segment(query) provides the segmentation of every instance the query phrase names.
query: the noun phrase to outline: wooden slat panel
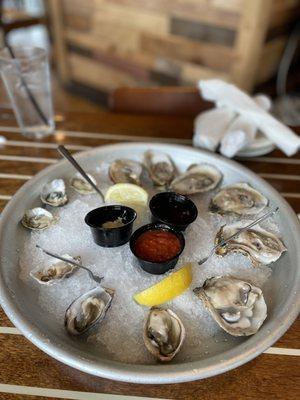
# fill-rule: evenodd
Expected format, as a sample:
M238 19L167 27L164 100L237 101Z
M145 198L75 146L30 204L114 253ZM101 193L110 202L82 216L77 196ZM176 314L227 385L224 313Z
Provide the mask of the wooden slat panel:
M73 79L101 89L105 89L110 90L114 89L120 86L136 86L137 84L136 80L130 75L114 69L112 69L102 64L97 61L84 57L78 55L70 52L69 56L70 66L72 73Z
M159 56L168 57L203 65L217 70L228 71L233 60L233 51L224 46L214 44L213 46L204 42L202 43L190 40L174 35L168 35L160 36L155 33L146 33L141 35L141 43L140 41L141 50L150 53L154 56Z
M6 315L2 308L0 306L0 327L13 327L13 325ZM0 213L2 210L2 205L0 200Z
M222 9L226 9L229 11L234 11L240 13L242 12L246 1L249 1L247 0L225 0L227 1L221 0L210 0L210 3L213 5Z
M160 12L155 13L145 11L143 7L133 9L125 6L112 4L109 0L108 2L104 2L97 7L94 13L94 29L95 33L101 33L102 29L102 22L104 21L113 26L115 24L132 29L133 28L142 31L152 31L163 34L169 32L169 20L168 16Z
M0 177L0 195L9 195L13 196L17 191L26 181L22 180L14 179L1 179Z
M287 41L287 36L283 36L268 42L265 46L260 57L259 66L256 77L256 83L258 84L264 82L276 74L278 67L280 61Z
M238 8L229 9L225 7L218 7L221 5L219 4L214 5L214 3L210 1L196 0L150 0L152 1L144 0L105 0L107 1L125 6L129 6L133 9L137 8L140 9L144 9L161 13L173 14L179 17L188 18L210 24L225 27L233 28L237 26L239 17Z
M38 172L45 168L46 166L51 164L37 162L37 163L28 162L24 162L20 163L17 161L6 161L0 160L0 171L3 173L12 173L30 175L34 175Z
M24 156L33 157L37 157L56 158L60 158L56 149L51 149L32 147L10 146L3 146L0 150L0 155Z
M80 137L72 136L70 137L59 133L56 135L58 140L56 142L56 137L52 136L48 137L47 140L40 143L36 143L37 146L34 148L42 148L42 146L52 146L55 151L58 144L64 144L72 151L78 151L83 150L85 146L87 147L93 147L115 142L114 140L109 140L109 133L107 139L97 138L97 134L95 138L93 134L92 137L84 137L84 134ZM23 146L25 151L25 147L30 146L31 141L24 141L22 137L21 142L20 141L20 135L16 133L15 134L11 133L4 134L8 140L8 144L17 142L21 144L20 146L14 146L22 148L22 143L27 143ZM9 145L4 148L10 147ZM0 153L1 155L1 148ZM78 146L78 148L75 147Z
M296 193L300 194L300 173L298 176L295 176L299 178L299 180L285 180L273 178L264 178L267 182L273 186L278 192L283 193ZM300 199L299 197L299 201L300 203Z
M184 86L189 85L195 85L200 79L204 79L217 78L225 80L225 81L229 79L228 74L198 65L192 63L184 62L164 57L158 57L156 61L154 68L154 72L163 74L167 77L175 79L174 81L170 81L169 86L175 86L177 82Z
M81 46L90 49L95 46L110 54L100 53L98 60L108 66L101 71L108 73L112 71L109 81L106 86L104 79L96 86L100 91L108 92L119 84L113 85L115 72L127 73L129 69L136 78L132 84L137 87L146 83L151 86L155 84L168 85L172 84L181 85L185 82L194 82L193 68L186 67L185 75L191 72L187 80L156 69L152 69L156 56L178 59L184 62L200 64L212 70L200 75L199 77L214 76L216 70L228 72L228 78L246 90L251 90L257 82L259 84L269 79L277 68L281 50L269 48L260 63L265 41L289 32L292 24L300 14L300 0L275 1L269 0L261 1L231 0L226 2L218 0L101 0L84 3L76 0L74 4L69 0L65 0L64 7L65 23L55 17L54 34L63 38L70 26L76 34L85 33L89 38L76 37L77 45L81 42ZM62 78L71 81L73 77L69 72L64 50L65 40L55 41ZM74 81L91 88L96 83L82 77L77 74ZM51 4L55 4L52 13L57 15L59 9L58 2L50 0ZM121 52L121 60L112 62L112 56ZM115 81L127 82L127 78L118 76ZM102 62L103 58L111 57L110 63ZM225 45L231 51L228 55L224 50ZM155 39L150 37L154 34L159 37ZM218 44L215 48L209 44ZM198 41L199 47L194 43ZM150 51L151 57L147 59ZM134 56L128 52L134 52ZM172 37L177 37L179 41Z
M30 395L18 394L14 394L4 393L1 395L5 396L5 400L45 400L45 397ZM51 396L51 400L58 400L58 398L52 397ZM4 400L4 397L3 398Z
M0 376L1 382L20 385L85 391L147 396L169 398L182 400L195 398L195 394L203 400L209 400L213 398L226 399L234 393L237 398L245 398L245 387L251 387L251 398L276 398L279 392L289 393L289 400L296 400L298 393L296 382L300 359L296 357L292 357L269 355L262 355L241 368L228 372L220 376L190 383L167 385L137 385L110 381L87 375L64 365L47 356L37 349L23 337L18 335L0 335L1 351L0 360L5 367L0 370ZM28 368L28 360L30 360L30 368ZM276 362L276 368L273 367Z
M66 14L66 12L70 12L71 13L75 11L79 14L80 13L85 11L83 10L88 10L90 11L94 9L97 5L103 2L103 0L89 0L83 3L82 0L63 0L62 2L63 6L63 10Z
M256 161L246 161L242 163L244 165L253 171L257 173L276 173L276 172L284 174L297 175L299 176L300 165L298 164L278 164L275 162L266 163L266 162L261 161L254 160Z
M75 51L75 47L90 51L90 57L105 63L126 72L127 71L139 79L148 79L149 71L153 68L155 56L149 55L139 51L129 51L127 47L123 48L120 46L112 46L108 43L106 43L97 36L78 33L72 30L67 30L66 35L68 42L72 47L71 50Z
M52 28L52 32L54 43L54 55L56 59L59 76L61 81L65 82L69 82L69 77L68 62L66 58L66 52L65 43L63 39L64 34L63 33L63 17L62 13L61 4L55 0L48 0L47 5L48 10L50 15L50 19Z
M298 199L294 198L288 198L290 199L285 199L287 200L289 204L297 214L300 214L300 201L298 197Z
M259 68L259 61L268 26L272 4L272 0L265 0L262 2L259 0L253 0L246 3L244 11L239 23L238 33L235 46L236 62L232 65L231 76L233 81L240 87L245 90L251 90L256 80L256 74Z
M158 35L155 33L141 33L140 38L139 48L134 50L128 48L124 41L115 41L113 47L110 41L102 40L99 36L77 32L73 30L66 29L66 37L68 42L94 51L95 57L97 57L96 51L100 51L108 53L108 55L118 55L127 60L127 63L137 63L141 66L150 69L153 67L156 56L164 56L184 61L188 61L224 71L228 70L232 61L235 59L231 49L224 46L212 45L189 40L173 35Z
M136 52L139 50L140 36L141 32L137 29L133 27L129 26L125 26L117 22L110 22L103 18L101 21L99 16L97 24L93 30L93 35L98 38L99 46L101 41L113 51L121 49L122 51L131 52Z
M151 66L153 57L148 56L142 53L138 50L136 50L138 47L136 43L132 48L126 44L124 46L124 41L115 40L114 42L103 40L103 37L95 34L87 34L75 31L71 29L66 29L65 35L68 43L93 51L95 53L99 51L114 55L118 55L122 57L127 57L127 61L131 62L130 61L132 58L137 61L141 64L147 66ZM121 37L122 32L120 32ZM133 32L137 33L136 31Z
M200 79L213 79L217 78L226 81L230 80L230 79L228 74L217 71L210 68L203 67L190 63L186 62L181 64L182 68L181 75L181 81L183 85L189 85L193 84L196 85Z
M89 12L84 15L80 15L73 13L67 13L64 18L64 22L68 28L73 29L77 31L82 31L86 32L90 31L92 20L92 16Z
M209 43L214 43L219 44L230 47L234 44L236 34L234 30L226 28L216 27L201 22L189 20L177 17L172 17L170 23L170 32L175 35L186 37L191 39Z

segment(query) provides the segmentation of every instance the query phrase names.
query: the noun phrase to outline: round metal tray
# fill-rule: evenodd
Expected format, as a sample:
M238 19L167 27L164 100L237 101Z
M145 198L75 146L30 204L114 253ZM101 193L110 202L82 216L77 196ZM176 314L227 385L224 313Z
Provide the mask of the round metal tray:
M170 154L179 168L185 168L192 163L206 162L216 165L224 174L224 184L241 181L246 181L262 192L270 201L271 205L280 207L280 213L276 217L288 251L272 266L273 272L264 289L265 296L268 306L268 318L258 332L253 336L246 338L231 338L226 344L222 341L209 350L210 355L192 362L181 363L174 360L169 365L135 365L116 362L111 360L104 350L97 351L85 343L71 339L63 329L58 329L39 307L36 298L36 294L19 279L18 250L28 233L19 224L25 209L38 205L40 188L46 181L59 177L69 178L74 172L73 167L64 160L43 170L21 188L9 203L2 214L0 229L0 298L2 307L15 326L33 343L49 355L66 364L88 373L111 379L140 383L171 383L189 381L216 375L241 365L257 356L274 343L288 328L296 318L300 307L300 225L295 214L287 203L270 185L253 173L239 164L211 153L182 146L149 143L135 144L131 143L105 146L78 154L78 159L85 168L92 169L102 160L110 161L116 158L138 158L146 149L155 148Z

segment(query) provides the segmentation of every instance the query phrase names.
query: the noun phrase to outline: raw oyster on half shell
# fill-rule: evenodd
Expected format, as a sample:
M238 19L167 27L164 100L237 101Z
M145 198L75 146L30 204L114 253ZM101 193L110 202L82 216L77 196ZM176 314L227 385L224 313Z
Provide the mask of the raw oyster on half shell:
M72 335L80 335L86 332L91 328L102 321L105 316L107 311L111 304L114 294L114 290L98 286L75 299L67 309L65 315L65 326L67 331Z
M143 337L145 345L151 354L161 361L170 361L179 351L185 338L185 329L179 317L171 310L158 307L152 307L149 312L145 321Z
M176 174L176 169L174 164L170 157L166 154L162 152L155 150L147 150L144 155L145 164L148 170L150 177L155 185L161 186L168 185L174 178Z
M261 326L267 316L267 307L261 289L256 287L250 283L230 276L219 276L207 279L202 287L195 288L194 292L203 302L205 306L222 329L234 336L247 336L255 334Z
M246 183L237 183L227 186L220 190L212 200L210 207L210 211L219 213L220 214L226 214L231 213L241 215L253 215L257 214L263 210L268 204L268 199L259 192Z
M83 178L79 172L77 172L71 180L70 183L71 187L73 187L75 191L83 195L87 195L91 194L96 193L95 189L91 186L89 182L88 182ZM88 176L95 185L97 184L96 180L91 174L87 174Z
M143 172L143 166L140 162L128 159L117 159L112 162L109 168L109 175L111 179L114 183L130 183L140 185Z
M64 261L58 260L51 261L51 263L40 265L38 266L30 272L30 276L41 284L50 285L55 284L64 279L68 277L75 271L77 267ZM77 256L73 257L67 254L61 256L72 261L81 263L81 257Z
M21 221L22 225L29 229L34 230L42 230L46 229L58 221L58 217L53 215L48 211L43 208L39 207L35 207L37 208L30 209L26 211Z
M216 254L223 256L231 252L240 252L249 258L254 266L267 265L279 259L281 255L286 249L282 241L278 237L257 225L241 233L223 246L217 248ZM247 225L248 223L242 222L239 222L228 225L224 225L218 232L216 236L215 243L217 245L222 241L235 234L239 230Z
M183 173L178 176L171 182L170 189L178 193L186 195L207 192L214 189L218 186L222 179L222 173L215 167L211 165L207 164L193 164Z
M41 192L41 201L45 204L49 205L53 207L56 207L65 205L68 201L65 184L63 179L55 179L50 182L44 185Z

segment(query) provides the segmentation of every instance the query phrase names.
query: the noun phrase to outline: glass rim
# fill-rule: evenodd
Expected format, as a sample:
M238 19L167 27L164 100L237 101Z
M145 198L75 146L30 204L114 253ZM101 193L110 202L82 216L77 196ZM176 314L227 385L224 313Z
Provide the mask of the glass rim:
M14 58L10 56L8 58L7 54L10 55L9 51L7 46L4 46L4 47L0 49L0 60L6 62L21 62L27 59L30 60L36 60L43 57L47 55L47 50L44 48L37 46L29 46L31 45L23 46L19 45L15 45L13 46L9 46L14 50L20 50L22 56L18 56ZM30 50L34 53L30 56L25 54L27 50Z

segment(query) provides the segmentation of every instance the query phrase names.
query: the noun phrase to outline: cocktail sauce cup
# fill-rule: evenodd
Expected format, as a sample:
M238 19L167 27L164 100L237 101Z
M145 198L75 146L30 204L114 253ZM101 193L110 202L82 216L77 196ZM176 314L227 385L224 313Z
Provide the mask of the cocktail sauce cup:
M185 241L184 237L181 232L175 230L169 226L165 224L157 223L151 223L143 226L136 230L132 235L130 239L130 248L132 252L138 260L140 265L143 270L149 273L157 275L166 273L166 272L175 267L179 257L183 250L185 246ZM174 234L179 240L180 244L180 249L177 254L173 257L168 259L161 262L153 262L142 258L136 254L135 247L136 242L140 235L148 231L152 231L155 230L160 230L170 232Z
M136 212L132 208L120 205L111 205L97 208L89 212L85 217L85 222L91 229L94 241L98 245L104 247L115 247L120 246L129 241L132 232L133 224L137 216ZM123 223L123 226L111 228L106 228L102 226L105 222L111 222L117 220L119 217Z
M197 208L193 201L186 196L173 192L162 192L153 196L150 201L149 205L152 215L152 222L158 222L163 223L169 226L178 231L183 231L197 218L198 212Z

